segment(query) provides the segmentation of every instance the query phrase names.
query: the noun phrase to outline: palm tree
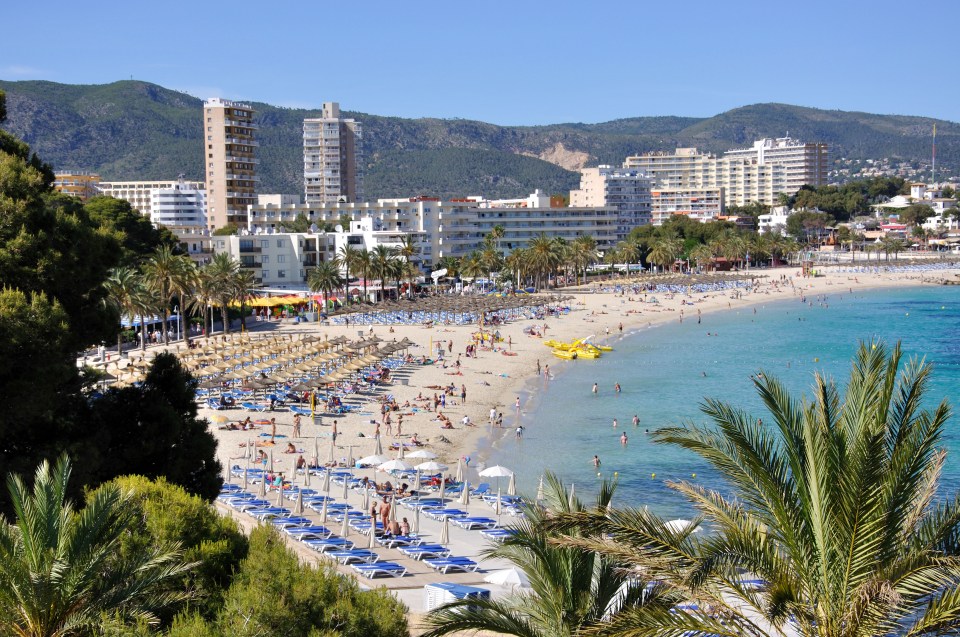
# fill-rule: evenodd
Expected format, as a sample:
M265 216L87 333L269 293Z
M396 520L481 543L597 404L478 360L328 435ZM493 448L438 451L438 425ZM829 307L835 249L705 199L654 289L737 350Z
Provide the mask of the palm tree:
M627 608L652 617L669 614L669 609L683 599L660 586L650 586L645 593L647 582L620 567L618 562L592 551L557 545L557 537L545 531L544 522L553 514L584 512L584 504L571 496L555 476L546 475L545 508L531 506L526 509L527 518L513 526L514 533L500 545L485 552L488 557L507 559L528 576L531 593L517 593L498 599L463 599L446 604L430 612L425 621L429 629L422 637L438 637L460 631L489 631L496 634L523 637L570 637L586 627L596 624L609 614ZM607 511L615 486L604 481L597 496L596 511L600 515ZM563 532L569 539L581 535L580 529L568 528Z
M344 295L345 303L349 301L349 291L350 271L358 264L359 251L347 244L344 244L336 256L334 263L339 267L344 269L343 283L344 287Z
M357 253L356 260L354 267L360 271L363 278L363 287L364 303L369 298L367 294L367 281L369 273L372 272L373 264L372 253L365 248L359 250Z
M495 249L500 257L502 257L500 246L500 242L505 235L505 229L503 225L497 224L491 230L486 237L486 239L492 242Z
M460 267L460 271L462 276L474 279L484 276L488 271L484 262L482 253L478 250L474 250L462 260Z
M385 281L391 275L390 267L390 263L393 259L393 253L390 248L382 244L374 247L371 253L371 272L381 280L381 300L385 300Z
M580 285L580 271L586 281L588 267L597 261L597 243L595 238L588 235L578 235L571 245L571 257L575 270L576 284Z
M703 263L712 263L715 255L708 245L704 244L699 244L690 253L689 257L696 262L699 270L701 268Z
M255 298L254 291L257 285L255 275L253 271L249 269L240 269L237 273L234 279L235 291L235 300L239 301L240 306L241 330L246 330L245 302Z
M545 234L543 233L531 240L526 250L528 269L532 271L538 282L537 288L543 289L545 278L553 274L561 261L555 242L547 238Z
M638 242L629 240L622 241L617 244L613 255L614 263L618 261L623 261L626 266L626 271L628 275L630 271L630 265L635 262L640 262L641 256L641 246Z
M414 272L418 272L411 260L421 253L415 235L405 235L400 238L400 243L395 250L395 254L403 259L405 266L402 268L404 277ZM412 290L413 279L416 275L415 274L410 277L411 288ZM398 295L399 293L399 285L398 287Z
M194 566L184 563L174 547L121 553L121 541L135 521L131 514L136 508L129 505L131 496L115 487L100 487L81 511L75 511L65 496L71 470L67 456L62 456L52 468L46 460L37 469L31 492L19 476L9 476L7 482L16 518L13 525L0 521L0 634L24 637L65 637L98 634L102 619L108 616L125 621L156 622L156 611L189 598L189 593L165 591L167 584Z
M191 310L193 314L201 314L203 321L204 332L209 339L212 323L213 318L211 315L209 323L207 311L216 301L216 281L211 271L207 266L198 271L191 294L187 302L187 307Z
M240 270L240 263L227 253L217 253L206 267L213 282L213 297L221 309L224 333L229 333L229 319L228 312L230 303L236 298L237 290L236 280Z
M960 631L960 545L960 498L954 494L938 502L938 488L944 457L941 447L950 410L945 401L926 409L931 366L914 360L903 365L899 344L890 351L880 342L860 344L843 395L834 382L816 375L812 399L797 399L778 381L762 374L754 383L771 417L765 426L751 415L722 402L708 399L701 408L716 426L689 425L658 430L653 439L695 452L725 477L724 494L685 482L670 485L687 497L702 514L689 529L677 533L644 511L578 514L557 521L557 527L590 528L590 538L574 545L616 555L665 585L687 591L690 598L726 619L725 635L781 635L788 630L804 637L837 637L877 635L942 635ZM626 616L603 629L615 634L662 635L678 633L635 623ZM696 611L682 614L691 630L715 633L709 615ZM714 530L710 537L700 538L690 532L704 518ZM745 578L763 581L760 587L744 582Z
M324 312L327 312L327 304L328 294L342 285L344 279L340 276L339 267L333 263L329 262L321 262L315 267L309 271L307 283L309 288L313 293L322 292L323 296L323 304Z
M133 268L122 266L111 271L103 285L107 293L107 302L119 312L121 319L125 316L129 317L132 325L139 311L143 305L145 292L141 278ZM117 350L118 358L122 357L122 329L117 334Z
M526 267L528 256L526 249L522 248L515 248L504 260L504 267L510 271L515 277L517 289L521 287L524 271Z
M657 239L653 244L647 258L649 262L659 265L665 271L673 266L680 253L682 246L681 242L675 236L665 236Z
M146 262L143 267L144 284L155 290L162 302L163 328L164 344L169 345L168 323L170 314L170 305L174 297L181 291L189 288L189 278L193 270L193 265L188 256L175 254L169 246L160 246Z

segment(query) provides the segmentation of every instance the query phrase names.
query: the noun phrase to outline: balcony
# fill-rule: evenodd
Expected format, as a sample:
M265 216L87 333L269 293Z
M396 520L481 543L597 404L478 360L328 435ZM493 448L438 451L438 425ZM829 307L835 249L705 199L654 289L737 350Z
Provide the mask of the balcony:
M250 129L255 130L259 130L259 125L252 122L246 122L227 118L223 123L227 126L231 126Z
M239 252L244 253L259 253L263 250L259 247L251 244L241 243L239 247Z
M227 137L225 140L226 143L230 144L252 146L254 147L259 146L259 142L258 142L251 138L247 139L243 138Z
M258 269L262 267L262 261L256 261L250 260L252 261L240 261L240 268L245 269Z

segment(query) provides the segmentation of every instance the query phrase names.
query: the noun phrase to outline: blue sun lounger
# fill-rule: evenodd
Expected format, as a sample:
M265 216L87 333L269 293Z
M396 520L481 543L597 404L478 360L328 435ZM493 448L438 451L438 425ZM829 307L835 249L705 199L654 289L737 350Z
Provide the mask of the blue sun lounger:
M300 528L312 525L312 521L306 517L298 516L290 516L292 517L276 518L271 521L272 525L279 530L283 530L289 528Z
M414 546L418 546L422 543L422 539L417 536L382 536L376 538L376 542L380 545L386 548L393 548Z
M256 509L248 510L245 512L258 520L270 520L279 517L287 517L291 515L291 510L283 507L267 507Z
M271 506L273 503L264 499L255 498L253 499L245 498L228 502L229 505L240 512L244 512L257 509Z
M379 575L388 575L394 577L402 577L406 575L406 568L401 565L394 562L378 562L371 564L353 564L352 567L358 574L371 579Z
M334 535L332 531L323 526L317 525L312 526L298 527L284 529L285 533L294 539L301 541L319 539L327 539Z
M498 524L496 520L486 517L466 517L464 518L451 518L451 522L459 527L467 530L482 529L488 530L496 528Z
M439 544L421 544L417 546L398 547L398 550L403 554L415 560L419 560L425 558L435 558L446 557L450 555L450 550Z
M242 402L241 405L244 409L261 413L267 411L268 405L264 404L248 402Z
M304 544L321 553L331 550L351 550L356 546L352 541L338 537L332 536L327 539L308 540L304 540Z
M496 529L482 530L481 535L490 540L497 542L502 542L506 539L516 534L516 530L511 529L494 528Z
M468 517L468 512L458 509L429 509L424 511L427 516L435 520L441 521L445 518L464 518Z
M342 564L363 563L369 564L378 562L380 558L378 554L367 549L353 549L355 550L335 551L328 551L322 554L337 561Z
M435 559L425 559L422 561L432 568L444 574L452 570L467 572L475 572L479 567L478 563L467 557L446 557Z
M297 414L301 416L311 416L311 409L293 405L289 408L292 413Z

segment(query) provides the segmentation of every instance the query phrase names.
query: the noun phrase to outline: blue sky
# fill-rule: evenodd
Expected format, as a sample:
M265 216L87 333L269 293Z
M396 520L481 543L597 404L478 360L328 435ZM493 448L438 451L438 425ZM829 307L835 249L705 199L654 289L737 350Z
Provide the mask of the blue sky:
M955 38L960 2L848 2L844 0L791 2L645 2L641 0L610 2L443 1L381 2L272 1L69 2L10 2L3 10L4 33L0 41L0 80L42 79L66 83L100 84L134 77L205 98L215 96L295 107L318 107L322 101L338 101L345 110L406 117L459 117L508 125L606 121L626 117L656 115L710 116L738 106L762 102L780 102L821 108L929 116L960 122L960 86L955 71L960 54Z

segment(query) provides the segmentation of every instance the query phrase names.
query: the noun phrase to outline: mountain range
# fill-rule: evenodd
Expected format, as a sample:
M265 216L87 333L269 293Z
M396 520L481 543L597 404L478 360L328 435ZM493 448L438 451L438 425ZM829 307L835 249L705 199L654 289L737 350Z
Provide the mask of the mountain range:
M913 163L930 162L932 125L937 124L937 165L950 167L956 175L960 166L960 124L922 117L825 110L780 104L757 104L735 109L707 118L661 116L632 118L594 124L570 123L539 126L503 126L461 119L410 119L343 111L363 124L366 199L423 194L447 198L478 194L490 197L522 197L538 188L548 193L563 193L578 186L580 167L601 164L619 165L627 155L692 146L719 154L731 148L749 146L756 138L785 136L830 144L831 158L870 159L890 158ZM106 180L171 179L182 173L189 179L203 180L202 100L155 84L131 80L102 85L72 85L41 81L0 81L0 88L7 93L8 118L3 127L28 142L39 156L59 170L98 172ZM248 101L257 110L261 192L302 193L302 119L321 116L319 109L292 109Z

